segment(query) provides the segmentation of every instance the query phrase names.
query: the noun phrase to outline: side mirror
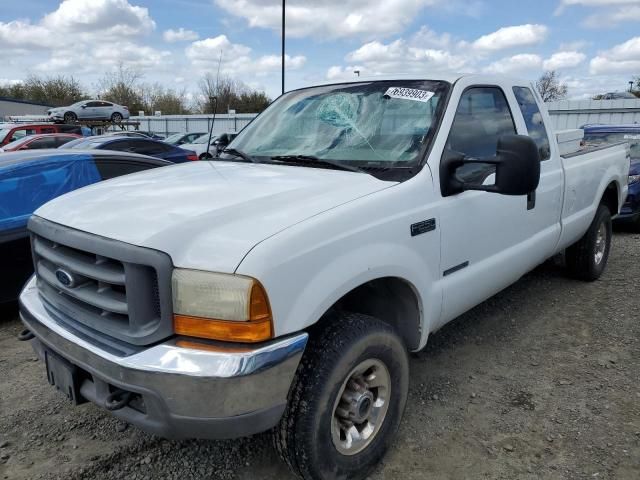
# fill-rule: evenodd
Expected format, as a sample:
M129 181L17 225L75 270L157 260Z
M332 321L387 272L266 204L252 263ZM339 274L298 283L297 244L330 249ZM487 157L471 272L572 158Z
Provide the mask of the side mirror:
M82 110L83 109L87 108L87 107L86 103L85 105L81 105Z
M504 135L498 139L497 151L494 157L478 159L464 156L463 154L453 154L443 158L440 165L441 190L442 196L449 196L469 190L485 191L514 196L527 195L537 189L540 178L540 158L537 145L529 136L521 135ZM467 164L482 164L495 165L495 185L483 185L482 183L466 182L458 177L456 173L459 168Z

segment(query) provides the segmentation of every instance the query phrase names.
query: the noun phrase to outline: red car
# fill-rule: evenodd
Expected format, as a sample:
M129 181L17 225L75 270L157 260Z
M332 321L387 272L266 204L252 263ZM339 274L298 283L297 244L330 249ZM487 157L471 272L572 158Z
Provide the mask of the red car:
M71 141L82 138L82 135L58 133L53 133L51 134L43 134L27 136L7 144L3 147L0 148L0 151L8 152L13 151L37 149L54 149Z
M19 139L28 136L40 134L58 133L77 134L82 134L81 127L78 125L62 125L47 123L19 124L4 124L0 125L0 147Z

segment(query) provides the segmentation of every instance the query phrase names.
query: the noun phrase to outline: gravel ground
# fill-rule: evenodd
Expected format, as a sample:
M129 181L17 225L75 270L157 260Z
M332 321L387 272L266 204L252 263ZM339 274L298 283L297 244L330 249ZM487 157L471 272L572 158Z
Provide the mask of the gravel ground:
M561 268L547 263L518 282L433 335L426 350L413 356L409 402L397 441L371 479L640 479L640 335L638 281L640 277L640 235L617 232L608 269L600 281L588 285L565 278ZM272 451L266 435L226 442L200 441L171 442L145 434L114 419L92 404L74 409L46 383L45 372L28 345L14 340L20 328L14 308L0 313L0 479L203 479L291 479L290 475Z

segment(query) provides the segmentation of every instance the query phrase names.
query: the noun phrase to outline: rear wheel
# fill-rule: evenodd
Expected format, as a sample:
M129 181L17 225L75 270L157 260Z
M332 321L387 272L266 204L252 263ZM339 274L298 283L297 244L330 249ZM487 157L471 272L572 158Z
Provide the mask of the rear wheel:
M407 399L409 371L408 355L402 340L391 326L373 317L352 313L343 313L330 320L328 325L313 331L292 387L288 404L280 423L273 433L275 446L282 458L296 474L306 480L351 479L364 479L385 453L397 432Z
M123 115L118 112L114 112L111 116L111 121L115 123L120 123L123 119Z
M595 217L588 230L582 238L572 246L568 248L566 254L567 266L572 276L579 279L587 281L593 281L598 279L605 270L610 250L612 231L612 224L610 211L607 206L601 204L598 208Z
M66 112L63 117L63 119L64 123L68 124L72 124L77 122L77 115L73 112Z
M214 157L209 153L204 153L199 156L200 161L201 160L211 159Z

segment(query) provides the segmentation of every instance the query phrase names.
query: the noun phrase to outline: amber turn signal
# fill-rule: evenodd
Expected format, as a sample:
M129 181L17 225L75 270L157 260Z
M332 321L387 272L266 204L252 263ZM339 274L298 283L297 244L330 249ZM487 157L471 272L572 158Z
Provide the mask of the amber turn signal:
M176 334L192 337L224 341L254 343L264 341L273 337L272 315L266 292L260 283L254 280L250 293L249 304L248 320L224 320L192 316L181 314L174 314L174 330Z

